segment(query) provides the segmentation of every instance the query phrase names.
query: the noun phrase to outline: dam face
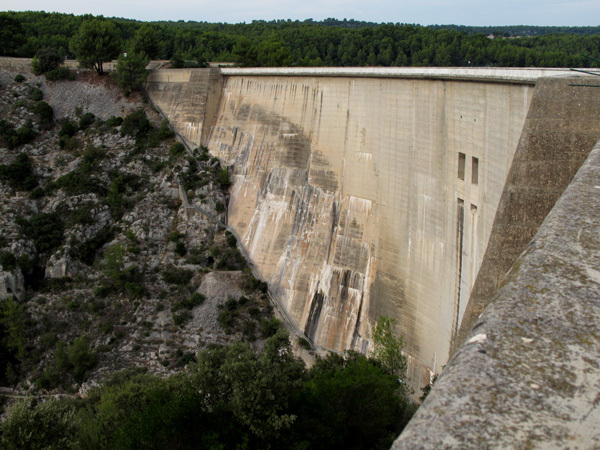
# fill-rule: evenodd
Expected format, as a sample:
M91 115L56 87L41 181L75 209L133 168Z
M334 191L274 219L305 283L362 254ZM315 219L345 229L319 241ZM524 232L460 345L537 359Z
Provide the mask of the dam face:
M231 169L233 176L228 219L259 270L295 324L320 348L336 350L353 349L366 352L370 344L371 331L382 314L396 319L409 357L409 375L415 387L423 386L447 362L490 239L496 213L532 101L536 75L488 78L423 75L390 76L388 72L354 76L346 71L297 74L281 71L224 70L222 79L213 72L165 70L151 73L147 89L151 98L190 145L204 144Z

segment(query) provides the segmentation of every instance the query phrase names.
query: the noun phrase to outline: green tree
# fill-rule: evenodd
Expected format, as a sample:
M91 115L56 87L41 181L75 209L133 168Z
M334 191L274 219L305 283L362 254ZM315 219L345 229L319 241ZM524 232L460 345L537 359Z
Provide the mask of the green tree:
M38 183L33 173L31 161L26 153L20 153L16 158L15 162L7 165L0 165L0 180L6 181L12 188L20 190L32 190L38 186Z
M12 15L8 13L0 13L0 55L7 56L14 56L18 47L25 42L25 38L23 28L20 21Z
M124 260L123 260L125 251L122 246L118 242L107 249L104 255L105 259L105 263L104 274L113 281L116 282L120 279L124 268Z
M94 19L83 22L78 31L73 37L70 42L70 49L76 56L76 58L82 67L86 68L95 69L99 74L103 74L103 63L116 59L121 50L121 39L117 28L112 21L100 19Z
M404 345L402 336L398 337L394 336L394 331L397 321L385 316L381 316L378 321L373 333L373 338L374 346L373 357L380 362L386 371L402 380L404 384L406 380L407 364L407 359L402 352Z
M154 59L160 57L163 51L163 44L161 40L161 30L155 26L147 23L144 23L137 31L133 39L132 52L137 53L141 53L143 52L147 54L149 58Z
M0 446L6 450L29 449L40 449L55 450L73 448L75 443L76 433L78 423L73 406L73 400L67 399L51 400L37 404L30 400L21 400L13 404L7 409L6 418L0 425Z
M54 48L39 49L34 58L33 58L31 63L33 71L37 75L41 75L45 73L53 70L60 66L64 61L64 56L60 55L59 51Z
M16 356L21 360L25 355L25 333L28 321L27 312L24 305L15 301L12 297L8 297L0 302L0 329L1 343L3 347Z
M44 101L39 101L36 105L34 109L34 113L38 116L40 125L42 128L47 130L51 128L53 121L54 117L54 113L53 109L49 104Z
M333 354L324 359L318 358L309 372L299 415L300 419L297 432L311 443L311 448L321 448L388 449L403 427L411 413L411 407L396 377L388 373L376 362L357 352L347 352L344 356Z
M126 95L133 91L138 90L145 81L148 73L146 69L149 59L145 52L138 53L130 52L122 54L119 57L116 65L116 69L111 75L117 82L119 86L125 90Z
M238 41L233 47L232 51L232 55L237 63L238 62L241 66L250 67L258 65L257 56L257 51L256 47L248 37L242 36Z
M87 377L88 372L97 364L97 356L90 346L87 337L81 337L75 339L71 345L67 348L68 360L72 367L73 377L77 383L82 383Z

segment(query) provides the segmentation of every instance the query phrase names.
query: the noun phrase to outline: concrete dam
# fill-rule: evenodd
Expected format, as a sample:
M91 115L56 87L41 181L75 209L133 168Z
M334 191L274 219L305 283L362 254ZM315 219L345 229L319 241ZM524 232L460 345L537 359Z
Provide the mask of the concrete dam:
M293 322L318 348L335 350L354 349L365 353L369 349L372 329L382 314L396 319L409 359L409 378L418 390L446 365L452 352L465 338L513 265L600 138L600 88L581 86L588 78L569 76L569 71L548 69L306 69L180 69L151 71L146 87L150 98L192 148L203 144L230 169L233 181L227 217L252 260Z

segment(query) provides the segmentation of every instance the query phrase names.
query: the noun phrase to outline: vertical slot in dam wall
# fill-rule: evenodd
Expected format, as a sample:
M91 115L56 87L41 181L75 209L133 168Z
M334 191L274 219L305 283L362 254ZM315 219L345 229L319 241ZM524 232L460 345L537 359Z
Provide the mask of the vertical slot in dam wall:
M151 98L189 143L204 145L231 168L233 179L228 218L257 267L271 286L292 319L318 346L335 350L350 349L367 351L373 326L381 315L396 318L405 341L414 386L421 386L446 363L486 250L496 212L533 97L533 76L506 80L444 79L438 75L416 77L354 76L334 70L327 76L291 76L284 70L270 74L247 74L242 71L221 78L213 71L153 71L147 87Z

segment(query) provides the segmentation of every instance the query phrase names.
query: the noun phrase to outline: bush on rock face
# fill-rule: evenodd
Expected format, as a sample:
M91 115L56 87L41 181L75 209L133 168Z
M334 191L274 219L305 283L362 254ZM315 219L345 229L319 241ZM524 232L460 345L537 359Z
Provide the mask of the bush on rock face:
M64 235L64 223L58 213L42 213L36 214L27 219L21 219L17 222L23 234L34 242L37 250L41 253L50 253L62 244Z
M136 138L142 138L146 136L152 129L152 125L148 119L144 110L142 109L138 109L125 117L121 125L121 133L123 136L127 135Z
M33 173L30 159L26 153L20 153L17 157L14 163L4 165L0 165L0 179L7 182L11 187L15 189L31 191L37 187L38 183Z

